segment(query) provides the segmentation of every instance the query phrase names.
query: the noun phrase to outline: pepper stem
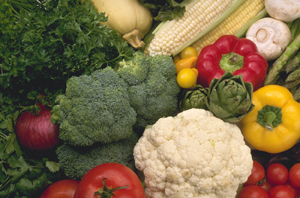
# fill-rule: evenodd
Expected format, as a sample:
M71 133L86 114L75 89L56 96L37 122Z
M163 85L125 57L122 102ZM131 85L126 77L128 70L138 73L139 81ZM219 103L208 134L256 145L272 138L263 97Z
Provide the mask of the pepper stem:
M273 131L273 122L276 118L276 114L274 112L268 111L270 112L266 112L264 115L264 119L266 123L265 124L265 128L266 128L271 131Z
M103 183L103 187L99 189L99 190L94 193L95 198L112 198L114 195L114 191L121 189L127 188L130 186L117 187L112 189L106 185L105 180L107 180L107 178L103 178L102 183Z
M261 126L271 131L280 124L282 123L282 115L281 108L276 107L274 106L266 105L258 112L257 121Z
M221 59L220 62L220 67L224 70L229 72L232 73L237 70L242 68L244 63L243 58L244 60L244 57L240 55L233 52L227 54L223 54Z

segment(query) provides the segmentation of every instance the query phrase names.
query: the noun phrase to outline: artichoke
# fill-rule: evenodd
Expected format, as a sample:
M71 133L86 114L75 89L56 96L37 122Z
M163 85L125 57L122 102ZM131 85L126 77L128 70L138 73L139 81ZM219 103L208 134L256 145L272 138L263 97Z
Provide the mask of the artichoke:
M181 111L187 110L193 108L207 109L206 104L206 99L208 92L208 88L205 88L198 84L193 89L185 91L184 95L183 93L183 98L180 100L179 107Z
M252 84L248 82L244 82L242 75L237 75L235 76L229 72L227 72L219 79L214 79L212 80L208 89L208 93L207 97L206 104L209 110L217 117L227 122L238 122L255 107L252 103L253 88Z

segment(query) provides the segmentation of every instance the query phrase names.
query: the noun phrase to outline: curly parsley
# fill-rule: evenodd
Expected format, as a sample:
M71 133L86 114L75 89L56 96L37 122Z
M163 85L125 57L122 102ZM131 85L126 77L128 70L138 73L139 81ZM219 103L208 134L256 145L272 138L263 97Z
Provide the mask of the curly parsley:
M98 25L102 21L108 21L103 12L99 14L89 0L81 4L79 0L45 0L38 2L32 2L34 9L30 11L21 10L14 23L6 33L0 32L0 67L1 71L0 78L0 83L4 91L6 97L17 98L18 102L23 102L27 100L30 93L39 94L44 94L49 97L63 91L68 78L75 75L88 74L97 69L103 68L109 65L112 66L118 61L132 57L134 49L113 30L107 27ZM3 100L4 94L0 97Z

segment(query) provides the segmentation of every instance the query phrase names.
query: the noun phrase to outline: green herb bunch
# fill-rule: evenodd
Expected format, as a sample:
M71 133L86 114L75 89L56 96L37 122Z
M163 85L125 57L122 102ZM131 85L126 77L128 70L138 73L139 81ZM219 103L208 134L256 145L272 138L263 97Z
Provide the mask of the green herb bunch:
M19 145L14 129L18 116L22 111L36 108L35 104L38 96L45 95L44 102L52 104L57 95L65 92L67 80L71 77L85 74L89 75L95 70L109 66L113 67L119 60L132 58L134 49L113 30L99 25L100 21L106 21L105 13L98 13L89 0L83 3L79 0L5 0L0 2L0 197L7 198L22 198L37 197L42 189L58 178L62 178L56 156L42 154L36 158L29 149L28 151Z
M118 61L132 57L133 50L115 31L105 26L99 26L100 21L106 21L107 19L103 13L99 13L91 3L90 0L82 3L78 0L73 1L69 0L61 0L57 1L45 0L40 2L36 1L31 2L32 10L27 10L21 9L18 15L15 16L13 25L8 25L5 32L0 32L0 63L1 75L0 79L1 93L0 97L1 105L8 105L2 102L9 103L11 99L26 106L26 101L31 100L42 93L51 98L65 90L66 81L72 76L77 76L83 74L88 74L97 69L105 67L109 65L113 66Z

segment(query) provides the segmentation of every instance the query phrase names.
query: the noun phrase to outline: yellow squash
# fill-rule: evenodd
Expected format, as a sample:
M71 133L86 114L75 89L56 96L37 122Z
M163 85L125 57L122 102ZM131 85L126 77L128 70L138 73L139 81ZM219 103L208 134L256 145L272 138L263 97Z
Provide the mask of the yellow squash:
M253 110L242 119L242 132L247 142L256 149L259 150L271 153L277 153L285 151L289 149L297 142L300 137L300 104L294 100L290 91L283 86L275 85L268 85L259 89L254 92L252 102L255 106Z
M106 25L112 29L116 30L126 41L136 48L141 48L145 45L142 39L150 29L153 21L152 13L145 7L139 4L138 0L92 0L92 2L98 11L100 13L105 12L105 16L108 16L108 21L100 24Z

